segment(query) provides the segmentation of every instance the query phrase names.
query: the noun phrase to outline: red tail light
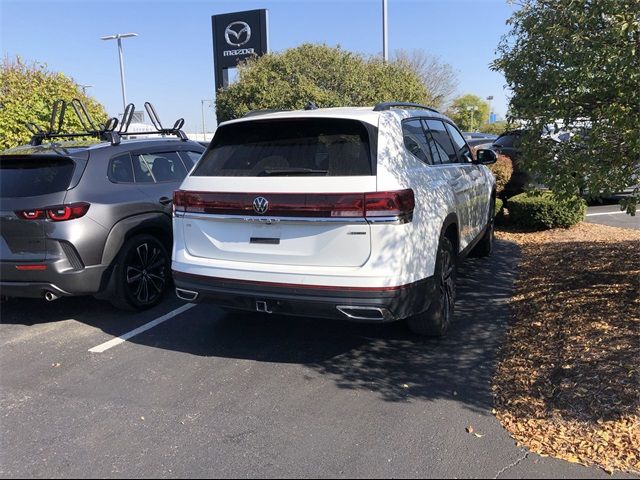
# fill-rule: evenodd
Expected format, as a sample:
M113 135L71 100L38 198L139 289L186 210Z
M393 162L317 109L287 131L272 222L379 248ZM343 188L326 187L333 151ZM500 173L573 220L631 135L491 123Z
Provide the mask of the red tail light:
M174 211L181 212L234 215L298 217L332 217L351 218L400 216L410 222L415 205L414 192L410 189L398 191L360 193L302 194L304 193L265 194L175 191L173 199ZM254 200L261 196L269 202L266 211L258 213L254 206Z
M43 264L33 264L29 265L16 265L16 269L19 271L43 271L47 269L47 266Z
M81 202L67 205L47 207L41 209L37 209L18 211L15 212L18 217L27 220L39 220L48 219L52 221L64 221L79 218L86 214L91 204Z

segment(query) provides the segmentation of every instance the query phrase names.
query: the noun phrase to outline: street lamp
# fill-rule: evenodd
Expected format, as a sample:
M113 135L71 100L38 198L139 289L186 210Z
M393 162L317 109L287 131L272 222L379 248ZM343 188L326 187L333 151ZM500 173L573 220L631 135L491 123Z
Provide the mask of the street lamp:
M101 36L101 40L117 40L118 44L119 56L120 71L122 92L123 106L123 112L126 108L127 103L126 98L125 79L123 58L122 39L132 37L138 36L138 33L126 33L124 34L118 34L102 37Z
M204 107L204 103L207 102L213 102L213 99L201 99L202 118L203 136L203 141L206 141L206 135L205 122ZM211 106L211 103L208 105Z
M475 126L474 119L475 113L478 109L478 107L476 106L467 106L466 109L470 114L469 120L470 122L470 126L469 124L470 131L474 131L473 127Z
M489 103L489 107L490 112L489 115L489 119L488 123L492 123L493 108L492 107L492 101L494 98L492 95L491 96L487 96L486 99Z
M79 87L82 88L83 94L86 94L86 89L89 88L93 87L93 85L86 85L78 84Z

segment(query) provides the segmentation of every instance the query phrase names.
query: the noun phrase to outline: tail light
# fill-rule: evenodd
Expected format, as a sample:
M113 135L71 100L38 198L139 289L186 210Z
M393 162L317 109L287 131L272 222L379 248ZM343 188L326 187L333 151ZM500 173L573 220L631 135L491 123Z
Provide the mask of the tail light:
M398 191L360 193L302 194L298 193L274 194L263 194L175 191L173 199L174 212L183 212L228 215L239 215L262 216L337 218L399 217L403 222L411 221L415 203L414 192L410 189ZM268 206L264 212L258 213L254 208L254 202L259 196L268 200Z
M81 202L72 204L57 206L46 207L41 209L36 209L16 211L15 212L18 217L25 220L41 220L48 219L55 222L75 219L84 216L87 212L90 206L88 203Z

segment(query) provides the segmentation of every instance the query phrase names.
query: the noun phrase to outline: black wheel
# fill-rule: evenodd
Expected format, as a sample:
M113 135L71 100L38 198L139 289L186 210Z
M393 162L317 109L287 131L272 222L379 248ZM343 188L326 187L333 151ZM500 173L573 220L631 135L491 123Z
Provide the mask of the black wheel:
M118 256L113 274L115 294L110 299L112 304L118 308L130 310L142 310L150 308L159 303L163 295L169 279L169 259L166 248L159 239L151 235L138 235L128 240L123 246Z
M442 237L438 249L434 274L435 288L434 297L428 310L420 314L408 318L407 322L410 330L419 335L440 337L445 334L453 318L455 298L456 294L457 256L453 244L449 238Z
M489 217L485 232L482 238L475 246L470 253L470 256L475 257L485 257L490 256L493 250L493 245L495 237L495 231L494 227L495 221L495 197L492 197L490 204Z

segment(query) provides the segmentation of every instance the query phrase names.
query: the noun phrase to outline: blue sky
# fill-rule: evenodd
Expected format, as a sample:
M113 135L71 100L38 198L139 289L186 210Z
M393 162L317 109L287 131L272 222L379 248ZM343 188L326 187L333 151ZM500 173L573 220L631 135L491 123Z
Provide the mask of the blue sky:
M99 37L116 33L136 32L140 37L124 40L127 97L140 108L147 99L155 104L163 123L169 124L182 115L186 121L185 131L202 131L201 99L214 98L213 52L210 15L252 9L265 8L269 10L270 50L278 51L307 42L319 42L366 54L379 54L382 50L382 27L381 0L358 0L324 1L317 0L155 1L137 2L86 0L81 2L52 0L44 2L0 0L0 44L3 56L20 56L27 61L37 60L74 78L78 83L94 85L87 91L104 104L111 116L121 112L122 106L116 41L100 41ZM473 93L483 97L494 95L494 112L505 116L508 99L503 76L489 69L499 39L509 29L505 24L514 8L504 0L388 0L389 50L418 48L439 56L453 67L459 78L459 93ZM215 116L212 107L205 110L207 128L213 125Z

